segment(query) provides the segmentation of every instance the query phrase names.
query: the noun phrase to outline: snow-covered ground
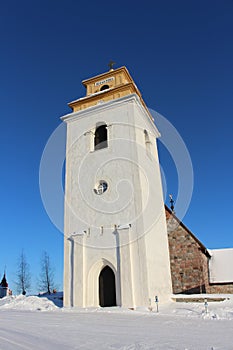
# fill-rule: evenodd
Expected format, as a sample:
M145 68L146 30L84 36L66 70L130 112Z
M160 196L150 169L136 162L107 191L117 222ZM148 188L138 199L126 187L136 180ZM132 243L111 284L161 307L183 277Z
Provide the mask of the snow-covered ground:
M160 305L158 314L155 307L151 313L148 309L130 310L117 308L65 309L55 306L53 302L47 298L32 296L27 297L20 296L16 297L7 297L0 300L0 350L22 349L29 350L45 349L68 350L74 349L93 350L170 350L233 350L233 296L227 296L231 299L220 302L208 302L208 309L206 314L204 303L195 303L171 302L165 305Z

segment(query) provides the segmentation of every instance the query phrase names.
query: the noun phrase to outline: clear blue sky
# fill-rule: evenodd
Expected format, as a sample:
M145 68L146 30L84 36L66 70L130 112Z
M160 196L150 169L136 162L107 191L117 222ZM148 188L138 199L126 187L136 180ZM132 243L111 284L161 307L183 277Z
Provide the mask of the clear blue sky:
M35 287L41 253L46 250L56 268L56 281L62 289L63 249L63 237L50 221L43 207L40 197L38 179L40 158L47 140L52 132L60 123L59 117L69 112L67 103L84 95L85 91L80 81L108 70L107 64L111 58L117 63L116 67L126 65L142 93L147 105L165 116L180 133L190 153L194 171L194 190L190 207L183 221L208 248L233 247L232 212L233 193L232 189L233 169L232 155L233 145L232 133L233 127L233 0L164 0L144 1L139 4L129 1L88 1L62 0L21 1L14 0L1 3L0 16L0 51L1 151L2 168L1 175L1 239L0 274L7 265L7 274L11 289L15 278L16 262L22 247L30 264ZM177 193L176 177L165 151L161 150L161 162L165 169L169 193Z

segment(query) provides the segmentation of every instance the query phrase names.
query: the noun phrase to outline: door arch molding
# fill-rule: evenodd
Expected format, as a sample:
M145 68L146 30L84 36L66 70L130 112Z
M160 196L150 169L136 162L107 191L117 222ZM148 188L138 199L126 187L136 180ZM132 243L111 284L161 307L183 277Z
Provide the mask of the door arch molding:
M85 293L86 297L85 298L85 303L86 305L90 305L94 307L98 307L99 305L99 276L101 272L105 266L109 266L112 269L115 276L116 290L116 303L117 305L121 305L120 295L119 276L117 275L117 271L113 263L109 260L105 258L102 258L93 264L89 271L87 278L87 281Z

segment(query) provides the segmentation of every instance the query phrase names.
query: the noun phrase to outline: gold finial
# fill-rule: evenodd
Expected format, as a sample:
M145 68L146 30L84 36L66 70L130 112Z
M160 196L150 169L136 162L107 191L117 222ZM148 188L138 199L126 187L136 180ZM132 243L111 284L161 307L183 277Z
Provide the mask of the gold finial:
M114 64L115 66L115 62L112 60L111 59L108 65L110 69L111 72L113 69Z

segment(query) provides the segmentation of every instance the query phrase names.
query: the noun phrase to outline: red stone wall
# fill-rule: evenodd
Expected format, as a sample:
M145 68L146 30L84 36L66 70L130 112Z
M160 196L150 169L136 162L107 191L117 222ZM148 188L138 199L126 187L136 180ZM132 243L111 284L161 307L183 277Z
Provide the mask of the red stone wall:
M168 238L170 254L170 261L172 281L173 289L173 293L205 293L206 289L206 284L208 280L208 259L204 253L201 250L199 245L191 235L180 225L179 225L175 219L168 220Z
M187 228L175 218L166 210L169 249L170 253L170 262L173 292L174 294L183 293L189 294L204 293L210 293L214 294L225 293L233 293L233 283L225 284L209 284L209 272L208 263L210 258L205 248Z
M207 289L207 293L214 294L233 294L233 283L225 283L221 284L209 284L208 288Z

